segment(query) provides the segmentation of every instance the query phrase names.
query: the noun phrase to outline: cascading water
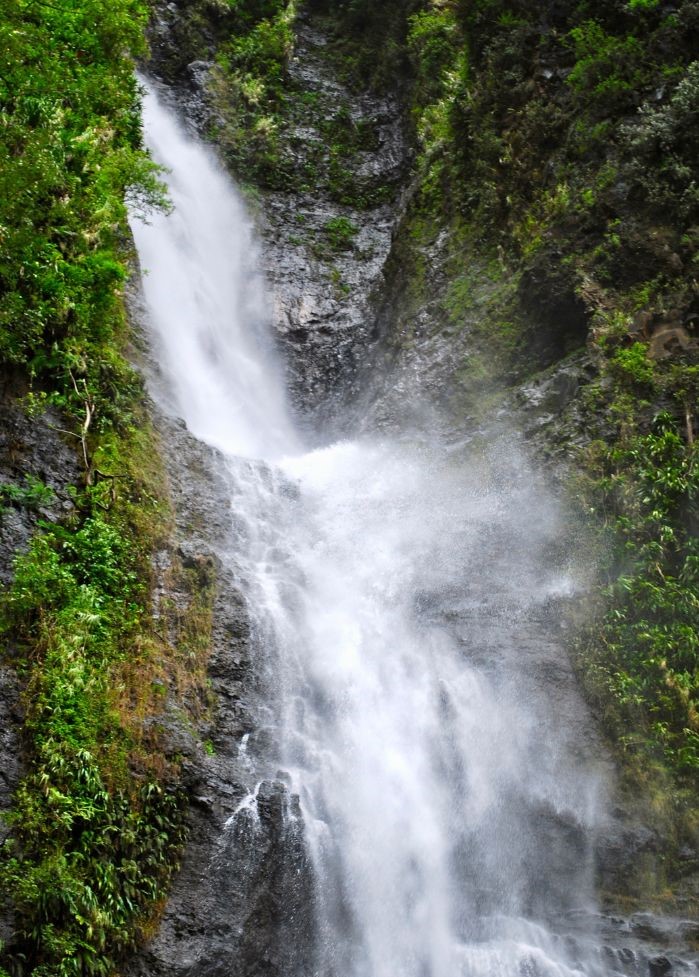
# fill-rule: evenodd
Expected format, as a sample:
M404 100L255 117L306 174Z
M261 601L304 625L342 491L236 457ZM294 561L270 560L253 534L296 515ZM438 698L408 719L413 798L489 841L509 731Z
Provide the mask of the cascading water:
M600 950L587 924L571 929L592 907L590 842L598 816L600 772L592 761L587 723L563 659L554 600L573 586L563 553L564 527L553 500L525 467L512 437L478 449L450 451L426 431L339 442L305 454L284 396L282 377L267 330L268 318L249 220L234 190L210 153L184 133L152 91L145 98L145 130L155 159L167 167L173 213L133 224L152 327L170 403L196 436L223 451L233 484L232 515L243 527L240 558L257 631L278 649L277 761L301 802L305 836L315 871L315 974L321 977L591 977L648 972ZM226 827L254 837L257 795L253 790Z
M274 356L267 328L268 316L250 221L238 196L232 190L225 174L212 157L183 133L151 93L144 103L144 124L157 161L167 167L172 214L154 214L147 225L136 219L131 223L144 272L144 290L166 380L166 393L193 433L230 456L275 458L296 448L296 440L285 403L282 376Z

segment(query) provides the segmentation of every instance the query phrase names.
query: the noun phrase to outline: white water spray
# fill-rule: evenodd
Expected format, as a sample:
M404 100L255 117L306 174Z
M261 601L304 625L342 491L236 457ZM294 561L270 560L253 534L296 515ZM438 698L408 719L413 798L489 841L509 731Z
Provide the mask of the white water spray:
M304 455L285 400L282 378L267 331L268 315L249 222L233 188L209 152L185 134L151 92L145 100L145 131L155 159L166 166L174 212L132 225L143 268L146 298L172 407L198 437L224 451L235 480L234 513L247 524L245 563L250 604L279 650L282 714L277 735L285 767L301 805L317 876L318 976L327 977L596 977L614 974L590 940L567 941L554 934L556 921L588 907L590 883L587 839L596 817L597 778L576 739L584 725L548 612L550 600L571 586L560 556L561 523L553 502L524 466L512 444L452 457L437 443L412 431L402 442L377 439L338 443ZM239 808L248 817L256 801L253 794ZM236 459L262 458L278 467Z
M282 376L267 330L269 317L251 224L241 201L214 156L189 138L151 93L144 101L144 124L156 161L166 168L172 214L153 213L147 225L136 219L131 224L144 274L143 286L155 339L172 400L194 434L229 455L274 459L297 448L286 406Z

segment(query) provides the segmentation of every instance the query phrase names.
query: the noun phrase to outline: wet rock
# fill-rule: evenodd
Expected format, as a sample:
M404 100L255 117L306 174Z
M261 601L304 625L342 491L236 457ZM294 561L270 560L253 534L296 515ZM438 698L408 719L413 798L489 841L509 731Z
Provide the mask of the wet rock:
M519 298L523 309L532 319L527 338L528 355L536 359L541 367L547 367L575 349L584 345L588 332L588 313L584 302L577 293L576 284L569 270L563 265L559 254L542 249L524 272L519 285Z
M343 413L340 404L355 396L357 369L373 325L371 295L380 283L395 221L399 191L409 154L401 109L396 98L351 92L339 81L326 51L327 37L301 14L295 24L295 49L289 65L289 76L309 97L309 109L300 100L296 108L303 117L285 121L278 134L285 168L304 176L291 184L316 183L306 189L260 190L257 211L262 246L262 264L270 286L272 318L287 368L287 382L298 413L326 432ZM212 124L221 123L219 99L225 99L225 86L214 81L211 56L228 23L225 14L208 9L198 15L191 32L195 40L185 37L187 16L196 16L185 4L158 5L151 29L153 54L147 69L175 88L177 109L186 122L206 138ZM333 193L327 130L328 125L371 134L371 149L359 146L342 160L344 184L352 185L357 205L346 195ZM328 231L338 219L353 229L351 242L337 247ZM386 203L367 204L374 196ZM186 51L198 55L187 62ZM315 172L315 181L305 176Z
M673 973L673 966L671 960L664 956L659 956L651 959L648 964L649 973L650 977L666 977Z
M614 892L622 891L632 894L642 894L648 883L648 879L661 868L665 849L664 842L656 830L645 825L632 822L627 811L619 811L616 816L598 836L596 847L597 872L602 888Z
M632 338L642 340L646 339L650 336L653 319L653 313L648 310L644 310L636 314L629 330L629 334Z
M678 321L666 325L662 325L655 330L651 336L648 354L651 359L665 359L677 352L685 351L698 346L684 327Z
M372 293L380 283L396 217L396 189L393 202L371 208L338 203L326 188L312 192L265 192L260 230L263 242L263 262L272 293L274 324L286 359L292 396L300 413L313 419L314 426L327 429L341 412L340 403L355 395L357 367L373 326ZM327 141L320 124L345 112L349 123L357 130L368 129L374 134L375 148L370 152L357 151L345 160L346 174L361 196L363 188L396 188L407 163L407 143L402 130L401 112L395 99L351 93L338 81L323 51L327 39L305 20L298 23L295 54L290 66L290 76L315 96L313 113L291 147L297 169L327 166L312 155ZM336 247L329 242L327 229L339 218L355 229L348 246Z
M556 419L574 400L580 388L588 378L587 370L588 362L584 352L565 362L557 364L555 368L535 376L530 382L523 384L518 388L516 396L526 418L525 425L529 423L529 419L536 416L546 422Z
M241 588L244 575L236 561L245 529L230 511L238 477L244 477L248 462L241 462L242 474L233 472L217 452L192 437L165 397L151 408L167 464L170 493L176 516L175 532L167 547L155 556L154 612L160 629L169 627L173 608L185 614L191 596L178 578L178 566L214 588L206 702L190 703L175 687L167 688L162 714L154 718L166 757L181 763L181 780L190 798L188 842L156 935L123 968L124 977L250 977L255 974L284 976L293 971L309 972L313 944L310 912L313 885L297 799L270 773L276 769L276 736L266 735L274 705L274 649L252 639L248 601ZM157 399L162 391L158 363L143 340L134 354ZM144 314L142 297L135 280L130 293L131 316L136 323ZM177 643L177 633L167 632L168 641Z
M314 934L312 921L313 881L298 810L298 799L291 796L285 784L275 781L263 781L222 824L218 822L214 849L207 844L207 828L215 819L206 816L207 803L198 822L199 833L192 836L181 875L186 878L186 886L171 896L158 935L126 969L126 974L171 977L241 977L263 973L272 977L313 972Z
M209 79L210 73L214 63L213 61L196 60L187 65L187 70L194 88L201 91L205 90Z

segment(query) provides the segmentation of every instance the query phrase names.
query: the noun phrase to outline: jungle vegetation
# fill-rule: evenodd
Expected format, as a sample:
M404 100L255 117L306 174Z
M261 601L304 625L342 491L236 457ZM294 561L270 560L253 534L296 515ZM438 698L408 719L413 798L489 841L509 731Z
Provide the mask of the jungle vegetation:
M581 636L578 661L586 687L630 769L643 779L655 767L671 780L674 801L690 806L699 767L699 469L697 464L699 172L699 3L695 0L590 0L532 5L521 0L196 0L178 7L181 35L171 77L202 55L214 59L212 93L222 121L213 136L238 176L265 189L313 186L320 178L337 200L376 204L396 189L347 185L342 161L359 148L371 150L373 134L352 126L341 112L326 121L327 150L314 172L298 173L289 162L284 133L311 106L289 80L296 17L314 16L332 40L327 50L350 89L376 88L399 93L416 151L405 234L419 236L448 227L509 282L504 377L516 376L538 341L526 310L538 302L548 335L567 328L560 310L575 310L575 328L560 349L587 346L597 374L582 394L587 438L575 448L582 507L605 537L606 553L592 625ZM4 653L24 683L26 775L18 790L0 863L0 887L12 897L17 932L2 952L1 974L43 977L110 974L147 925L166 890L184 838L184 806L176 763L163 761L157 736L144 736L141 718L158 713L160 677L179 654L154 637L151 618L152 552L167 536L171 514L140 380L124 356L129 337L123 297L131 256L125 209L166 206L155 169L142 147L134 58L146 57L147 0L0 0L0 359L3 375L23 377L22 409L36 419L56 410L83 471L66 518L40 522L0 608ZM0 485L0 505L40 510L51 491L29 475L18 484ZM351 247L355 227L341 219L327 225L321 246L332 251ZM448 313L459 319L459 289L454 288Z

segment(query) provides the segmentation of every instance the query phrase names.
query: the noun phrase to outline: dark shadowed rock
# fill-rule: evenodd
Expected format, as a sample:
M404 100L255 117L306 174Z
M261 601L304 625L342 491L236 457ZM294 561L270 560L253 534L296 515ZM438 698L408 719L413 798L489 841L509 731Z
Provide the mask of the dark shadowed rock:
M569 269L562 263L560 254L545 248L537 255L523 274L519 287L519 296L522 307L531 319L527 340L528 354L538 362L539 367L547 367L575 349L584 345L588 332L588 313L584 302L576 290L576 283Z

